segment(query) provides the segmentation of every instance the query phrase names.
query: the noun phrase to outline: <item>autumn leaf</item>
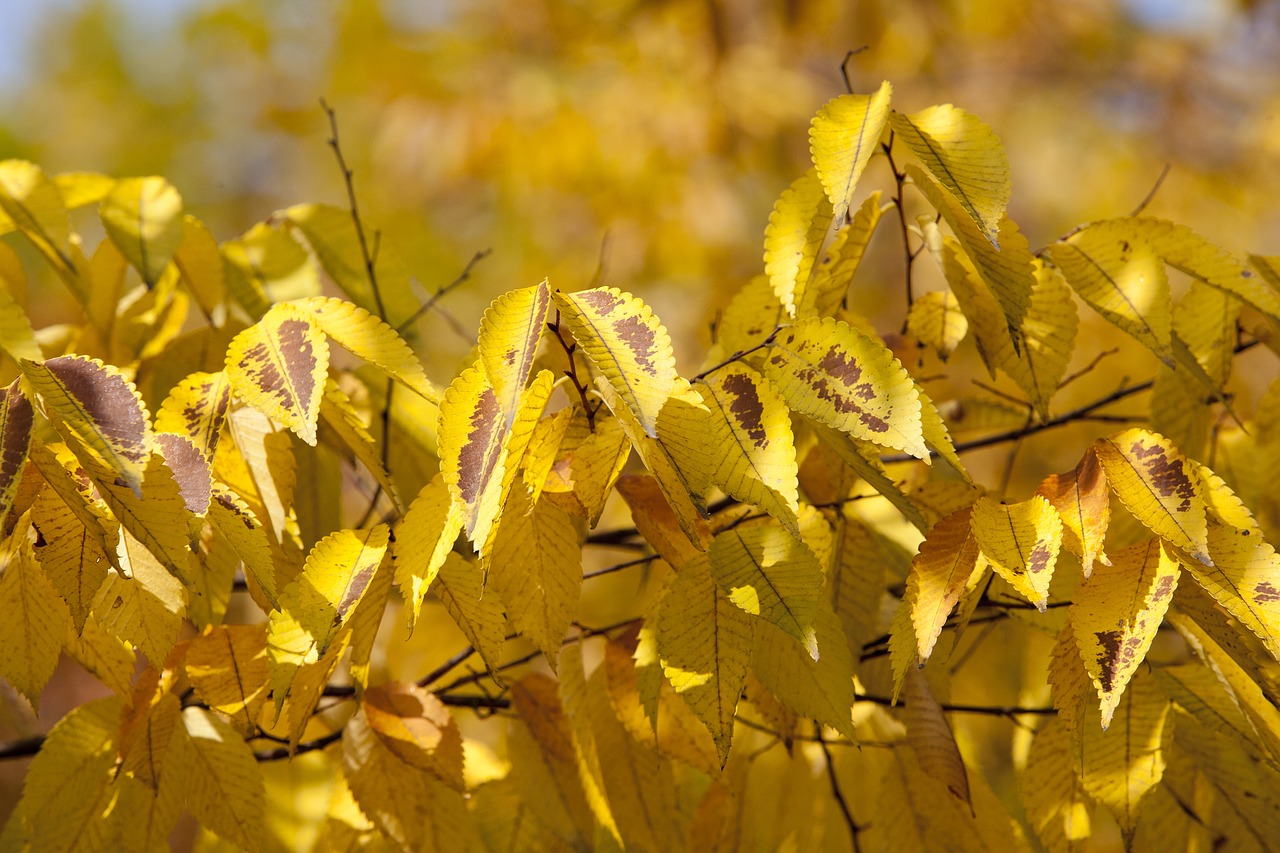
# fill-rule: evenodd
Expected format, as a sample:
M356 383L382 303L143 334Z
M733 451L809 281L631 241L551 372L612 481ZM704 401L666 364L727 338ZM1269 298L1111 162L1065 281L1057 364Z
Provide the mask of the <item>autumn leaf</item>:
M812 120L809 135L810 149L814 164L833 210L833 219L841 224L850 205L852 193L871 156L878 150L883 129L890 114L889 104L893 88L886 80L873 95L845 94L827 102Z
M181 197L169 182L159 177L125 179L116 182L99 204L99 213L106 233L133 267L137 270L148 287L154 287L174 256L183 238L183 209Z
M315 446L319 410L328 369L329 353L327 340L312 317L287 305L273 307L258 323L236 335L228 348L225 369L233 393L242 401L290 429L310 445Z
M765 234L764 265L774 293L787 314L794 317L816 270L820 254L832 225L833 215L832 204L817 172L811 169L792 184L775 203ZM847 199L841 203L847 207Z
M482 317L478 347L484 369L509 427L515 419L525 387L531 372L550 304L550 291L544 280L537 286L510 291L494 300Z
M1028 500L1013 504L1006 504L984 497L974 504L972 514L972 530L982 554L999 574L1042 611L1047 601L1050 581L1062 543L1063 522L1054 507L1043 497L1037 495Z
M978 540L972 529L971 521L972 509L964 509L948 516L936 524L929 532L912 563L907 580L912 619L920 662L927 661L946 622L974 574L985 569L986 560L980 558Z
M1046 498L1058 512L1063 524L1063 547L1080 558L1085 578L1091 577L1095 560L1110 566L1110 561L1102 549L1110 520L1110 496L1106 474L1100 466L1096 452L1090 447L1072 472L1047 476L1037 488L1037 494Z

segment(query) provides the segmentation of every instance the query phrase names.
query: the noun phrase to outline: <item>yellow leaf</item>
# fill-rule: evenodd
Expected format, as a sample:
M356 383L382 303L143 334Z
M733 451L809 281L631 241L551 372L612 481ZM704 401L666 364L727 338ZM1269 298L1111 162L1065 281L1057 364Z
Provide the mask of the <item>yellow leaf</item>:
M66 604L45 575L32 553L24 524L5 543L2 555L6 564L0 579L0 611L4 616L0 621L0 673L8 683L23 694L38 709L41 692L55 669L71 620Z
M1092 803L1085 792L1075 765L1076 752L1070 730L1060 719L1052 719L1038 729L1032 742L1022 780L1023 799L1030 822L1042 844L1052 853L1074 853L1083 849L1092 832Z
M700 547L700 523L706 516L706 494L710 487L710 475L714 460L706 451L705 437L710 427L711 413L695 391L685 389L671 397L663 407L658 420L658 435L656 439L645 435L629 413L623 409L619 418L644 464L654 476L667 500L675 511L681 527L691 543Z
M162 177L120 179L100 202L99 213L107 235L133 267L138 271L148 288L154 287L174 256L182 240L184 227L182 199L176 189Z
M1037 488L1037 494L1047 499L1059 513L1063 524L1063 546L1081 559L1085 578L1090 577L1096 560L1106 565L1112 564L1102 549L1110 519L1110 497L1106 473L1100 466L1095 449L1089 448L1073 471L1046 477Z
M584 516L589 527L595 527L615 482L632 451L624 426L618 418L597 416L594 431L590 430L584 412L575 408L551 472L551 477L557 481L554 486L549 479L546 491L550 493L560 492L567 486L574 503L574 514Z
M550 291L544 280L536 286L510 291L494 300L482 317L478 347L483 366L509 427L515 419L541 337L550 304Z
M208 461L213 459L229 405L231 387L225 372L214 373L196 372L187 376L171 390L155 416L155 432L185 436L200 450Z
M1077 591L1070 612L1074 636L1083 661L1100 699L1102 728L1106 729L1131 677L1143 661L1168 608L1180 574L1177 561L1166 554L1158 538L1116 552L1111 566L1099 568Z
M655 478L649 475L628 473L618 477L615 489L627 504L635 527L649 547L653 548L661 558L677 570L701 558L711 537L710 525L701 519L698 525L700 548L689 541L681 529L677 518Z
M280 607L271 614L268 624L267 640L273 691L279 709L300 667L317 661L323 657L371 585L386 555L389 529L381 524L370 529L336 531L317 543L308 555L302 574L284 590L279 599Z
M947 790L972 809L967 771L942 707L934 696L923 671L913 666L907 672L906 677L904 722L907 728L907 739L923 772L946 786Z
M125 578L115 571L109 572L105 582L99 587L91 608L92 614L105 631L127 641L141 650L153 664L163 663L174 644L186 609L186 590L137 539L127 532L122 532L120 548L121 564L132 576Z
M500 517L501 509L505 504L518 478L537 425L555 387L554 374L548 370L541 370L520 396L517 411L505 439L503 449L503 470L498 501L498 514L489 525L485 546L480 550L487 550Z
M277 573L267 535L261 522L245 502L231 490L218 486L213 490L207 518L225 538L242 562L247 583L256 603L267 613L278 606L278 594Z
M1042 496L1037 495L1025 501L1009 505L984 497L973 505L972 528L982 554L999 574L1042 611L1047 601L1050 581L1062 543L1064 525L1052 504Z
M53 181L36 165L23 160L5 160L0 163L0 209L49 261L62 276L75 276L75 269L70 254L70 223L61 192Z
M197 695L212 709L227 716L242 737L256 732L260 713L269 693L269 672L265 629L260 625L221 625L206 627L202 633L190 641L184 661L185 673Z
M889 475L884 464L879 460L880 451L878 446L870 442L858 440L845 433L817 425L815 431L824 445L834 451L844 463L877 492L892 504L909 521L923 533L931 526L918 505L905 494Z
M620 404L632 413L648 436L657 438L657 418L668 398L678 390L678 380L669 335L652 312L639 298L613 288L596 288L571 294L555 293L553 298L578 343L602 381L598 383L611 410L617 413Z
M855 700L852 658L838 619L826 604L818 608L814 624L814 641L821 651L821 658L811 655L788 635L770 623L757 623L752 669L761 682L783 703L801 716L808 717L833 728L850 738L855 736L851 711Z
M186 736L180 740L188 769L186 806L202 825L226 840L246 850L260 850L265 842L264 819L265 787L261 771L250 748L236 731L216 716L201 708L189 707L181 713Z
M1053 261L1079 296L1107 320L1151 350L1165 364L1172 368L1174 363L1171 345L1172 315L1168 280L1164 262L1138 231L1122 220L1092 224L1065 241L1054 243L1048 251Z
M558 453L563 443L570 425L573 421L576 409L571 407L566 407L540 419L535 426L528 443L521 473L524 486L530 491L532 499L537 502L546 486Z
M391 752L407 765L426 771L456 790L463 790L463 740L456 722L448 710L435 695L413 684L392 683L366 689L360 707L369 726Z
M349 671L358 695L362 695L369 683L376 666L381 665L381 661L374 663L373 653L390 595L393 580L391 567L387 566L384 570L376 572L367 590L357 605L349 621L351 653L349 661Z
M421 301L412 285L409 272L393 248L384 241L374 249L374 273L378 290L377 296L349 210L326 204L300 204L279 212L273 217L284 221L301 233L315 258L335 284L355 303L370 312L378 312L380 307L385 309L384 322L398 329L419 313ZM285 237L298 251L302 251L293 239Z
M855 186L871 156L879 149L882 131L889 115L892 87L886 80L873 95L845 94L827 102L812 120L809 136L812 158L833 209L836 222L843 222Z
M128 773L154 790L158 788L172 737L179 724L182 709L177 696L171 692L172 682L171 673L162 674L153 667L149 667L139 677L131 694L129 704L122 713L117 739L118 762L117 773Z
M1093 445L1112 490L1133 516L1155 533L1187 552L1207 566L1213 566L1207 547L1206 507L1199 489L1199 478L1180 451L1162 436L1143 429L1129 429L1099 440Z
M756 276L736 292L719 316L714 329L715 343L702 364L702 369L707 369L722 362L736 352L745 352L761 344L777 327L790 321L767 276ZM848 281L841 281L840 291L834 300L837 307ZM818 312L808 311L801 316L811 316ZM830 289L835 288L828 282Z
M83 449L99 459L140 498L143 474L147 466L151 433L146 409L134 385L116 368L95 359L79 356L60 356L41 363L23 361L22 367L24 374L44 403L47 411L53 412L73 450Z
M1086 727L1099 728L1085 725L1085 704L1091 692L1090 678L1083 665L1075 639L1073 626L1069 620L1060 630L1050 657L1048 679L1051 689L1052 703L1058 714L1058 718L1069 730L1078 743Z
M1207 525L1206 542L1209 559L1183 558L1180 562L1210 594L1238 621L1261 639L1272 656L1280 660L1280 556L1262 537L1258 530L1243 529L1211 522Z
M26 838L34 849L53 851L71 851L76 849L87 828L105 811L110 773L115 761L115 728L124 702L113 697L89 701L72 710L55 725L25 774L21 799L12 820L20 821Z
M616 844L623 844L605 787L605 774L598 746L610 747L607 739L598 737L601 728L598 724L605 715L612 717L607 691L603 689L603 672L593 678L594 689L590 697L583 667L581 644L572 644L562 648L558 667L559 695L571 736L571 747L576 755L577 767L590 810L599 826L605 830ZM626 764L628 756L625 749L605 753L605 761L616 774L618 764ZM655 781L632 772L627 780L633 787ZM604 732L612 734L622 729L622 725L615 718L607 721L614 724ZM589 706L593 699L599 707L597 711Z
M968 329L968 323L955 296L950 290L927 292L916 298L907 314L907 332L922 345L933 349L942 361L946 360L963 339Z
M764 509L795 535L799 537L797 467L789 412L767 381L753 370L741 364L731 364L718 371L705 381L704 399L712 414L708 421L710 428L702 437L703 446L718 449L710 478L712 483L722 488L726 494Z
M811 169L798 179L782 194L773 207L765 233L764 266L774 293L789 316L796 316L797 306L804 298L833 220L831 203L816 171Z
M729 529L716 535L709 550L712 576L735 606L776 626L799 642L815 661L829 652L826 648L819 649L816 622L823 583L822 568L807 546L780 526L759 525Z
M131 644L106 632L91 613L80 634L69 631L63 650L109 689L120 696L128 696L132 688L132 680L138 668L135 654Z
M1151 676L1140 669L1119 703L1110 727L1106 730L1086 724L1081 741L1083 787L1090 797L1111 810L1125 836L1131 836L1137 824L1143 800L1159 784L1165 768L1165 756L1172 729L1167 723L1171 706Z
M856 664L865 644L875 636L879 625L881 600L884 595L886 568L896 574L906 574L908 561L902 548L878 535L860 520L850 504L840 510L835 522L832 565L827 574L827 585L830 599L839 617Z
M557 693L556 683L543 674L533 673L513 685L510 693L520 722L513 728L509 746L514 776L519 782L522 795L535 817L565 841L576 839L581 844L594 836L594 820L583 791L571 727Z
M509 431L497 397L482 368L477 365L462 372L449 387L440 406L439 441L440 469L454 499L461 505L464 524L469 538L479 549L486 544L491 526L501 511L502 486L505 473L505 443Z
M892 208L891 204L881 205L881 192L877 190L870 194L852 215L849 224L837 231L826 251L817 259L811 282L803 291L797 302L797 317L835 316L845 299L847 291L859 268L867 247L884 213Z
M109 176L93 172L67 172L54 175L52 179L62 195L66 208L70 210L100 202L111 190L117 180Z
M297 314L308 318L329 337L353 354L401 382L425 399L434 402L438 400L438 394L426 376L421 363L408 345L390 325L359 306L341 299L326 297L312 297L288 303Z
M320 420L319 440L334 447L339 454L348 459L352 456L365 466L399 510L403 508L399 491L383 463L380 445L369 432L366 422L350 399L330 376L326 383L319 414Z
M848 434L924 459L929 456L921 433L920 404L912 378L888 349L839 320L814 318L801 321L779 333L764 362L764 374L791 409Z
M41 493L32 506L31 522L37 533L34 553L48 579L68 606L76 633L83 631L96 592L105 580L111 564L99 541L54 491L50 490Z
M445 853L473 848L466 803L462 794L440 781L432 774L406 761L371 724L364 709L348 723L344 732L342 752L343 772L356 802L385 836L395 842L400 848Z
M1240 301L1230 295L1194 280L1191 286L1174 307L1173 326L1175 333L1185 344L1207 376L1218 386L1224 385L1229 377L1234 357L1235 331L1240 313Z
M972 509L964 509L951 514L935 524L920 547L907 578L908 591L906 600L910 601L918 657L922 663L928 659L945 624L955 606L959 601L974 574L985 570L986 560L980 560L978 541L971 528Z
M271 307L273 298L315 294L320 288L318 271L305 250L289 235L267 223L259 223L240 236L220 244L225 265L227 293L244 309L251 319L260 319Z
M998 228L989 232L982 229L954 196L914 163L906 163L903 169L928 201L941 215L957 238L965 253L989 288L1004 315L1009 333L1016 349L1020 346L1018 333L1029 305L1034 284L1033 259L1027 239L1007 216L999 219ZM998 231L1001 245L997 248L990 240Z
M937 183L946 189L996 250L1001 250L999 239L1004 211L1011 194L1008 162L999 139L989 126L972 114L951 105L939 105L908 115L892 111L889 121L895 135L920 161Z
M0 250L0 348L18 363L24 358L39 362L44 357L28 316L13 294L26 290L27 280L21 261L13 249L6 244Z
M495 591L484 591L481 568L451 550L446 555L437 575L436 594L454 621L466 636L471 645L480 653L489 670L498 680L498 669L505 640L506 621L502 605Z
M459 505L453 499L441 475L437 475L431 482L424 486L395 530L395 539L392 546L396 582L409 605L410 614L409 625L411 629L419 617L422 600L452 548L462 527L463 519Z
M576 615L582 579L580 537L574 521L568 514L544 500L533 506L523 488L513 490L483 567L489 582L501 597L513 625L541 649L554 669L565 632Z
M658 649L664 673L674 689L688 704L712 735L722 767L727 759L733 734L735 712L751 659L754 627L749 617L740 609L729 602L715 584L706 555L701 555L670 576L660 606L657 628Z
M315 446L318 415L328 369L329 355L328 343L313 319L287 305L280 305L272 308L259 322L236 335L227 350L225 371L234 394L245 403L292 430L310 445Z
M224 260L217 243L209 229L194 217L188 214L183 217L183 228L182 239L173 258L184 282L203 312L218 325L225 318L227 291Z

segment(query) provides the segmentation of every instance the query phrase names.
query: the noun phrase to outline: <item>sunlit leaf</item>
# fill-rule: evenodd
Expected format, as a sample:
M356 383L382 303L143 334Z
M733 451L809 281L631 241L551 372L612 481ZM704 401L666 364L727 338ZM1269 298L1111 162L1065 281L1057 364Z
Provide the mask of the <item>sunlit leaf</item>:
M117 182L99 204L99 213L106 233L133 267L137 270L148 287L154 287L174 256L183 237L184 224L182 199L176 189L161 177L126 178Z
M285 305L273 308L257 323L236 336L228 347L225 371L234 394L245 403L292 430L310 445L315 446L318 415L328 368L329 350L327 341L312 317Z
M884 213L893 208L891 204L881 204L882 193L878 189L870 194L851 216L849 224L835 233L825 252L817 259L811 283L803 291L797 303L797 316L835 316L846 297L849 288L862 262L868 245ZM725 311L725 320L730 312Z
M914 301L907 317L907 332L924 346L933 349L942 360L946 360L963 339L968 329L968 321L961 311L959 302L950 290L942 291L931 291L923 294Z
M1047 849L1056 853L1071 853L1082 849L1092 832L1092 802L1085 793L1073 760L1075 752L1069 728L1059 720L1053 719L1037 730L1029 751L1022 786L1023 798L1032 827Z
M1073 471L1047 476L1037 488L1037 494L1046 498L1058 512L1063 524L1063 547L1080 558L1085 578L1091 576L1095 560L1110 566L1110 561L1102 549L1110 520L1110 494L1105 470L1101 468L1095 450L1089 448Z
M972 529L982 554L999 574L1042 611L1047 601L1050 582L1062 543L1063 533L1062 520L1052 505L1042 496L1037 495L1028 500L1013 504L1006 504L984 497L974 504L972 515Z
M46 576L70 609L71 618L77 633L83 631L94 597L106 578L111 564L100 542L54 491L50 490L41 494L32 507L31 521L37 535L33 551Z
M187 596L184 587L157 559L130 534L126 533L121 537L120 562L132 577L126 578L112 570L98 590L91 607L92 615L107 632L129 642L142 651L153 664L163 662L176 641L186 609Z
M820 253L832 224L833 212L827 193L815 170L811 170L791 184L775 203L765 233L764 265L774 293L788 315L795 316L797 305L804 297Z
M259 713L266 701L269 690L269 671L265 629L259 625L226 625L208 627L190 642L184 661L185 673L195 691L211 709L227 716L241 735L253 733L257 729Z
M1134 516L1155 533L1188 552L1207 566L1213 565L1207 548L1206 508L1198 486L1198 478L1190 468L1188 460L1165 438L1147 430L1130 429L1096 441L1094 448L1113 492Z
M1177 561L1166 554L1157 538L1114 553L1112 566L1100 566L1077 591L1071 609L1073 632L1083 661L1101 701L1102 728L1106 729L1130 679L1143 661L1168 608L1178 581L1179 570Z
M264 841L264 784L261 771L249 747L229 724L204 709L189 706L182 714L186 737L182 739L185 762L190 769L186 802L188 808L202 824L228 841L248 850L262 849Z
M454 500L460 504L468 537L479 547L487 543L490 527L501 510L502 485L505 472L504 446L508 433L507 424L497 397L482 368L478 364L462 372L449 387L440 406L439 447L441 472Z
M825 189L837 223L843 222L855 186L872 155L879 149L882 131L890 113L889 105L893 88L886 80L873 95L846 94L826 102L812 121L809 136L811 154L818 174Z
M213 459L229 406L231 386L225 372L213 373L197 372L189 375L171 390L155 415L155 432L186 436L209 460Z
M828 606L820 606L814 621L814 642L822 653L817 659L787 633L767 622L757 623L755 650L752 667L758 678L782 702L800 715L814 719L839 731L847 737L854 737L851 709L854 701L853 662L837 618Z
M67 606L44 573L23 535L21 543L10 539L5 548L6 565L0 579L0 613L6 614L0 621L0 674L38 709L41 693L54 671L71 619Z
M504 610L496 590L484 590L482 568L453 552L448 552L439 570L434 591L451 617L481 656L492 673L497 677L501 654L506 638L506 620Z
M938 522L929 532L912 563L907 579L911 613L919 658L922 662L928 659L945 624L975 573L985 569L986 561L980 559L978 541L971 528L971 509L965 509L952 514Z
M39 167L29 162L20 160L0 161L0 209L63 276L74 275L74 266L70 254L70 224L61 192Z
M462 527L463 519L459 505L454 501L441 476L438 476L421 490L395 531L395 537L392 547L395 570L395 580L409 604L411 628L418 618L423 598L451 550Z
M536 286L510 291L494 300L482 317L478 348L485 371L509 426L515 418L526 383L531 372L550 304L550 292L545 280Z
M922 458L928 457L921 433L919 399L908 374L888 350L840 320L815 318L802 321L784 330L776 339L764 363L764 374L790 408L853 436Z
M450 712L433 694L412 684L392 683L368 689L363 696L361 708L369 725L387 748L406 764L430 773L451 787L462 790L463 750L462 736Z
M1183 567L1242 625L1259 637L1273 657L1280 659L1280 557L1256 530L1242 529L1210 522L1206 529L1207 561L1195 555L1181 560Z

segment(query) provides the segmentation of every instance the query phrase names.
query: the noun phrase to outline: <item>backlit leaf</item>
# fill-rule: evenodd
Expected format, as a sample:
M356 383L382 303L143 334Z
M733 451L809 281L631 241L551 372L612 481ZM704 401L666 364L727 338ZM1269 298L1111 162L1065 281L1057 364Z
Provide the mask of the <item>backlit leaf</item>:
M63 642L72 621L67 607L36 561L24 536L9 539L5 547L6 565L0 577L0 631L0 675L38 708L41 693L56 667Z
M259 322L238 334L228 347L225 371L234 394L245 403L292 430L310 445L315 446L318 415L328 368L329 354L328 343L313 318L286 305L273 307Z
M1131 835L1137 823L1143 800L1160 781L1165 769L1165 752L1171 731L1167 723L1171 706L1150 675L1140 670L1121 699L1109 728L1105 730L1085 724L1081 745L1084 788L1091 798L1108 808L1115 817L1124 835Z
M1166 365L1172 367L1174 363L1171 342L1172 309L1167 275L1163 261L1152 247L1122 221L1094 223L1066 240L1053 244L1048 251L1055 264L1078 295L1111 323L1146 346Z
M1181 452L1165 438L1147 430L1129 429L1096 441L1094 448L1113 492L1134 516L1155 533L1210 567L1213 561L1207 549L1206 507L1199 489L1198 478Z
M1016 349L1020 346L1017 335L1028 307L1034 285L1033 260L1027 239L1007 216L998 220L998 228L987 230L987 225L980 226L954 196L914 163L906 163L903 169L932 206L938 211L954 233L965 253L990 289L1004 315L1009 332ZM997 233L1000 242L998 248L992 241Z
M776 518L795 535L799 536L796 466L791 423L788 411L766 380L756 372L740 364L732 364L716 372L705 383L704 400L713 415L708 420L711 429L702 436L703 445L717 448L718 458L714 460L711 482L735 498L758 506Z
M831 727L850 738L855 737L851 712L855 697L852 659L838 619L829 607L824 605L818 609L814 623L814 640L821 652L821 658L815 658L786 633L769 623L757 623L756 642L752 668L758 678L780 701L797 713Z
M361 708L369 725L387 748L406 764L428 772L449 786L459 790L463 789L463 747L462 736L450 712L435 695L413 684L391 683L367 689L363 696Z
M31 442L34 416L30 401L22 391L20 379L15 379L8 387L0 390L0 520L4 519L12 508L22 475L26 465Z
M515 419L541 337L550 304L550 291L544 280L536 286L510 291L494 300L484 314L481 323L478 348L485 371L509 427Z
M462 527L463 519L459 505L454 501L441 476L437 475L430 483L424 486L395 530L395 539L392 545L396 582L409 605L411 628L418 618L423 598L451 550Z
M326 385L320 408L319 441L334 447L346 459L353 457L367 469L398 509L404 510L398 488L384 465L380 445L373 437L363 416L333 378L326 379Z
M1011 194L1008 163L1000 141L991 128L974 115L948 104L930 107L914 114L891 113L889 120L895 135L920 161L937 182L951 194L997 250L1001 249L999 241L1001 219Z
M1022 795L1030 822L1041 842L1051 853L1072 853L1082 850L1092 831L1092 802L1086 795L1073 759L1076 751L1070 730L1061 720L1052 719L1038 729L1031 745L1023 778Z
M1071 609L1074 636L1083 661L1101 701L1102 728L1107 728L1129 680L1143 661L1168 608L1178 581L1179 570L1177 561L1166 554L1158 538L1115 552L1111 566L1100 566L1077 591Z
M946 786L957 799L972 807L967 772L953 733L941 705L934 696L923 672L917 667L908 668L905 683L905 721L907 728L907 739L923 771Z
M206 627L202 633L190 641L184 661L185 673L197 695L212 709L227 716L241 735L254 733L257 729L259 714L269 691L269 670L265 631L262 625L222 625Z
M449 614L484 660L491 673L497 674L506 633L506 619L502 604L495 589L485 590L483 584L484 577L480 566L451 551L446 554L438 573L434 591Z
M649 547L653 548L661 558L674 568L679 569L701 558L706 545L711 539L710 525L703 520L699 525L700 547L691 543L681 529L677 518L655 478L649 475L626 473L617 479L615 489L630 509L632 522Z
M797 180L782 194L773 207L765 233L764 266L774 293L789 316L795 316L797 304L803 299L832 223L833 212L827 193L815 170L810 170Z
M982 554L999 574L1042 611L1048 598L1049 585L1062 543L1063 525L1060 516L1047 499L1037 495L1028 500L1013 504L1005 504L984 496L973 505L972 528Z
M657 416L668 399L677 389L678 381L669 335L649 308L636 297L613 288L596 288L571 294L555 293L554 299L576 340L602 380L602 388L633 414L648 436L657 437ZM618 407L607 397L611 409L617 412Z
M1047 476L1037 488L1037 494L1046 498L1059 513L1063 524L1063 547L1080 558L1085 578L1091 576L1095 560L1110 566L1110 561L1102 549L1110 519L1110 495L1106 473L1100 465L1095 451L1091 447L1085 453L1073 471Z
M375 366L431 402L437 400L438 394L427 378L421 363L412 350L391 326L363 308L345 300L328 297L313 297L288 303L296 315L308 317L319 329L354 355Z
M944 362L963 339L968 329L968 321L961 311L959 302L950 290L927 292L916 298L908 312L907 323L907 332L921 344L934 350Z
M153 664L164 661L175 642L186 610L186 591L180 582L144 547L131 534L125 533L121 537L120 563L132 575L128 579L113 570L99 588L91 607L92 613L103 629L139 648Z
M32 506L31 522L37 533L34 553L48 579L68 606L77 635L83 630L98 589L106 579L111 564L100 542L56 494L51 490L42 493Z
M712 577L733 604L744 611L776 626L799 642L815 661L828 650L818 648L816 621L823 580L821 566L806 545L779 526L760 525L730 529L716 535L709 550Z
M825 189L837 223L843 222L855 186L872 155L879 149L882 132L890 112L889 105L893 87L886 80L873 95L846 94L828 101L812 120L809 136L811 154L817 172Z
M919 400L909 375L887 349L839 320L814 318L801 321L779 333L764 362L764 374L790 408L838 430L923 459L928 456L921 433Z
M23 308L15 298L14 293L26 288L26 276L21 261L12 248L5 244L0 250L0 348L17 362L23 359L38 361L43 360L43 352L38 342L30 320Z
M1181 560L1182 564L1211 595L1240 623L1261 639L1272 656L1280 660L1280 558L1257 530L1242 529L1209 522L1206 535L1207 549L1210 560L1201 560L1197 557Z
M183 217L183 228L182 239L173 257L174 262L189 290L202 310L217 323L225 314L225 305L227 294L223 257L216 240L208 228L193 216L188 214Z
M70 223L60 190L37 165L21 160L0 161L0 209L55 267L60 275L74 275L74 269L70 254Z
M582 581L580 537L573 520L567 513L544 500L531 506L524 489L514 489L484 566L489 582L502 598L512 623L542 650L553 667L558 660L561 641L575 615Z
M242 562L249 589L259 604L268 612L277 607L279 586L271 547L261 521L237 494L219 485L212 492L207 518L225 538Z
M213 373L197 372L189 375L171 390L156 414L155 423L156 432L185 436L203 453L206 459L212 461L229 405L231 385L225 372Z
M186 737L181 740L188 772L187 807L201 823L224 839L246 850L260 850L264 842L264 814L265 792L262 773L249 747L230 725L202 708L188 707L182 713Z
M594 431L590 429L585 413L579 408L574 408L544 487L544 492L556 500L558 496L564 498L558 503L568 511L585 518L589 527L594 527L603 510L614 483L630 455L631 446L622 422L617 418L597 414Z
M24 373L48 410L54 413L74 451L79 444L98 458L139 497L147 463L151 432L146 409L135 387L118 369L91 358L75 356L60 356L41 363L26 361L22 363Z
M462 372L449 387L440 406L439 449L441 471L453 497L461 506L464 525L472 542L480 547L486 543L490 526L501 510L501 493L505 470L504 446L508 433L507 424L498 399L482 368L478 364Z
M273 691L279 709L300 666L318 661L348 621L373 580L386 555L389 529L381 524L370 529L335 531L316 544L308 555L302 574L280 594L280 609L272 612L268 625L267 644L271 666Z
M754 627L749 617L726 599L713 580L707 558L703 556L682 566L669 580L662 600L657 629L658 648L664 673L673 687L710 731L723 765L727 759L733 732L735 713L751 659Z
M184 227L182 200L176 189L167 181L159 177L119 179L99 204L99 213L107 235L133 267L137 270L148 287L154 287L172 259L182 240Z
M817 259L811 283L803 291L797 303L797 316L835 316L841 305L860 266L868 245L884 213L892 208L892 204L881 205L881 192L877 190L870 194L851 216L849 224L837 232L824 253Z
M971 508L950 514L933 526L912 562L907 582L918 657L921 662L927 661L945 624L963 594L973 575L985 568L986 560L980 560L978 541L971 528Z

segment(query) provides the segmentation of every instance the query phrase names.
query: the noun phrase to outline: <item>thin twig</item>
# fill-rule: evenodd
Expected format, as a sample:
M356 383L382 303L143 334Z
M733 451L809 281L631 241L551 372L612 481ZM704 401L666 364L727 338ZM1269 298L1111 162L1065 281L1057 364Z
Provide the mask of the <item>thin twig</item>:
M910 232L905 213L903 188L906 180L906 174L898 169L892 153L893 144L895 137L891 130L888 139L882 146L895 181L895 195L892 202L897 211L897 217L900 225L905 261L905 278L906 306L909 312L914 302L913 283L913 271L914 263L919 254L920 249L912 251L909 238ZM906 321L904 318L903 327L904 334L906 329Z
M772 345L782 326L775 326L774 330L761 342L745 350L738 350L729 357L694 376L691 381L695 382L703 379L712 373L742 359L755 352Z
M492 250L487 248L475 252L458 276L451 282L439 288L411 315L396 327L396 331L401 335L421 317L433 308L446 295L470 279L476 265L490 254Z
M859 835L861 828L854 818L840 787L836 773L832 756L827 744L822 735L821 725L816 725L816 740L820 747L825 759L827 773L833 796L849 829L854 853L860 853Z
M610 574L634 567L648 564L654 561L661 559L661 556L655 553L627 561L583 573L583 580L591 579L597 577Z
M869 45L863 45L861 47L848 51L841 64L840 69L848 93L853 94L853 88L849 71L849 65L852 59L861 53L869 49Z
M1171 171L1171 162L1166 162L1163 167L1161 172L1156 181L1148 193L1128 216L1137 217L1143 212L1152 201L1160 189L1163 183Z
M603 402L591 405L587 397L587 389L579 379L576 366L576 360L574 356L577 349L577 342L570 343L563 337L561 329L561 314L557 308L554 322L547 323L547 328L553 333L566 355L569 366L564 375L569 378L577 392L586 415L590 431L594 433L595 416Z
M1119 348L1112 348L1098 353L1090 363L1083 368L1071 374L1059 382L1057 389L1060 391L1064 387L1094 370L1103 359L1119 352Z
M1014 718L1020 715L1052 715L1057 713L1057 709L1052 707L1004 706L995 706L943 703L941 706L944 711L955 713L963 713ZM892 707L901 703L901 698L897 703L890 697L861 694L856 697L856 702L865 702L888 707Z

